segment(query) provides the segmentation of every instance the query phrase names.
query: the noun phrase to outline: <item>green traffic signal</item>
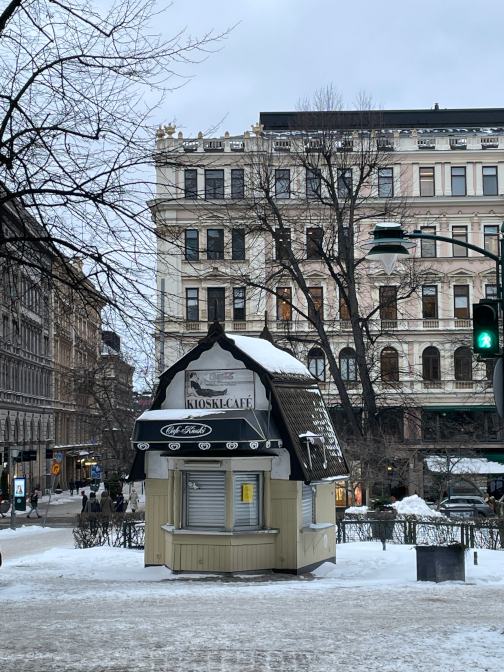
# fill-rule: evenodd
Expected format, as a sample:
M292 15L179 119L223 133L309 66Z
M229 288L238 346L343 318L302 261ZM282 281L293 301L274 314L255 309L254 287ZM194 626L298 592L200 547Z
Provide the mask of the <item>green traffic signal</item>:
M477 334L477 344L479 348L486 350L493 349L494 345L494 338L492 333L485 331Z
M499 354L499 301L484 299L478 304L473 305L473 342L474 352L485 357L493 357Z

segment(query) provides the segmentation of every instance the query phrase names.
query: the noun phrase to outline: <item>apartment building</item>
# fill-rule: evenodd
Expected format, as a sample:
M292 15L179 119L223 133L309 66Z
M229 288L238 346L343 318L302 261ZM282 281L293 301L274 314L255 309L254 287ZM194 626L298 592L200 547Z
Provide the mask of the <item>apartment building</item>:
M50 319L50 286L44 279L43 269L50 269L53 257L51 249L39 242L27 242L26 238L35 238L38 232L38 225L19 204L3 206L0 210L0 232L3 238L11 242L3 243L0 259L1 286L0 291L0 312L2 322L0 336L0 455L2 459L2 468L10 466L9 446L16 445L21 449L17 465L18 473L26 475L28 488L42 482L46 463L46 449L52 446L54 423L52 403L52 382L53 364L52 327ZM26 263L18 263L21 256Z
M411 447L408 486L392 483L395 494L422 492L422 456L425 452L470 449L493 460L504 460L501 424L495 412L491 387L493 362L478 362L471 350L471 305L483 298L495 298L497 291L496 265L480 254L456 244L463 240L498 254L500 225L504 217L504 109L441 110L438 106L430 110L315 113L263 113L251 132L235 137L185 139L171 126L158 129L156 141L158 192L149 205L158 228L158 317L156 325L156 349L159 372L173 363L207 333L209 323L217 318L229 332L258 336L266 323L276 343L290 348L315 374L337 425L341 412L341 396L328 370L327 355L313 326L313 311L322 316L347 394L356 413L364 406L347 299L322 258L329 247L337 257L340 242L322 201L329 193L325 173L307 167L322 150L329 130L338 173L332 182L341 199L357 185L362 154L378 157L362 188L362 213L351 244L357 259L365 255L360 246L368 240L378 220L396 219L408 230L419 229L453 239L453 243L422 241L410 253L415 262L399 264L389 276L377 262L362 260L358 285L359 307L366 315L370 346L367 354L378 406L391 439ZM312 301L286 271L285 247L301 267ZM265 203L272 208L276 202L285 224L276 229L260 224ZM258 166L267 166L269 183L258 185Z

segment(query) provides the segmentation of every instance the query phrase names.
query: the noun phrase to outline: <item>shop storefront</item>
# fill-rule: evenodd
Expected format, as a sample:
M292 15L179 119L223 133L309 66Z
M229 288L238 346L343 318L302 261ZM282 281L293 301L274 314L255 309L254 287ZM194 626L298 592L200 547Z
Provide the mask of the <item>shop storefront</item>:
M224 334L220 325L214 324L204 340L162 375L152 409L142 414L135 424L133 440L136 455L130 479L146 478L146 565L165 565L176 571L239 572L257 570L273 570L297 573L310 570L323 562L335 560L335 494L334 477L347 475L347 468L316 381L303 364L267 340Z

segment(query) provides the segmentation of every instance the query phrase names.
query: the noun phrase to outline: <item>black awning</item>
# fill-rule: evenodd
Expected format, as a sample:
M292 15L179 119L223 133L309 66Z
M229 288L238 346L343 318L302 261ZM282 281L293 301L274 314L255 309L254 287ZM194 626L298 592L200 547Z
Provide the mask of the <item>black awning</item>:
M141 450L164 450L184 452L198 450L233 449L250 450L276 448L283 443L271 415L268 419L268 411L240 410L223 411L219 412L197 411L190 409L167 409L146 412L136 421L133 434L133 446Z
M126 480L129 482L142 481L146 479L145 468L145 453L141 451L136 451L133 463L129 474Z

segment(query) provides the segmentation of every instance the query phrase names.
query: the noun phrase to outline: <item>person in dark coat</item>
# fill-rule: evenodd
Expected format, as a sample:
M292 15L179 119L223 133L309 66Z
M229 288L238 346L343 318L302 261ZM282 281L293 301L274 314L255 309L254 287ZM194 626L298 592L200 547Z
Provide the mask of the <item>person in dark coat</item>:
M118 513L123 513L124 511L124 498L122 493L118 493L115 504L115 512Z
M75 483L72 479L69 484L70 494L72 496L73 496L73 492L75 488Z
M39 513L38 508L38 490L34 490L34 491L30 498L30 504L31 508L26 518L30 518L31 512L35 511L38 518L42 517Z
M88 498L84 490L81 492L82 498L82 507L81 512L84 512Z
M84 508L84 513L100 513L101 510L100 503L96 497L96 494L93 492L91 492L89 497Z
M114 506L113 501L109 495L108 491L104 490L101 494L101 499L100 504L101 512L105 514L114 514Z

